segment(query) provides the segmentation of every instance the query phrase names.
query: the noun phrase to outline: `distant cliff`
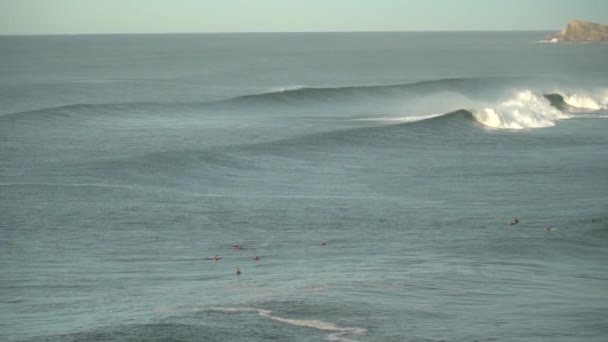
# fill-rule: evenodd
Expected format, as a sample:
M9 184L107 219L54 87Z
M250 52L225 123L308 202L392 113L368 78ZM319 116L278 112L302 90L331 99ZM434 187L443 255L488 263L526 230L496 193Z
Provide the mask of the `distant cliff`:
M565 29L556 34L548 36L546 39L553 42L608 42L608 26L595 23L576 20L572 20L567 25Z

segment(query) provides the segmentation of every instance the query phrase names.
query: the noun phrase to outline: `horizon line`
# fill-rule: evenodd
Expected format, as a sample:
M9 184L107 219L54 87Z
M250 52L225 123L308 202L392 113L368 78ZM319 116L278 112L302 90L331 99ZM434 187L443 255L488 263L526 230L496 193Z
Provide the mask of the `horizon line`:
M364 30L342 31L228 31L206 32L187 31L165 32L91 32L69 33L12 33L4 34L0 33L0 37L31 36L91 36L114 35L163 35L186 34L193 35L202 34L207 34L211 35L216 34L296 34L319 33L446 33L501 32L538 32L559 31L559 29L516 29L512 30L492 29L487 30Z

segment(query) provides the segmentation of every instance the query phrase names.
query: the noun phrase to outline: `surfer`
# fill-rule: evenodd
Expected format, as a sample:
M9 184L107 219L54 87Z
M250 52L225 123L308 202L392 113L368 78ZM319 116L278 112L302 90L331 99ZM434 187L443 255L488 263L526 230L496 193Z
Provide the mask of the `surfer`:
M254 261L258 261L261 259L257 256L254 256L253 259Z
M320 245L323 246L327 246L327 242L323 241L321 241Z
M236 274L238 277L241 273L240 269L237 267L236 270Z
M222 259L222 258L217 255L216 255L210 259L214 260L212 261L218 261Z
M512 225L517 225L519 222L518 218L514 218L514 220L508 224Z

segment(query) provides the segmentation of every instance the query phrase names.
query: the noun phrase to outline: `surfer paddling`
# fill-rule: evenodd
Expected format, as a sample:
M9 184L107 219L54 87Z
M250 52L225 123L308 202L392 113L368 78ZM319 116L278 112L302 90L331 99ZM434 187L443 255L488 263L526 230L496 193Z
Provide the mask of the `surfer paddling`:
M517 225L519 222L518 218L513 218L515 219L508 224L510 225Z

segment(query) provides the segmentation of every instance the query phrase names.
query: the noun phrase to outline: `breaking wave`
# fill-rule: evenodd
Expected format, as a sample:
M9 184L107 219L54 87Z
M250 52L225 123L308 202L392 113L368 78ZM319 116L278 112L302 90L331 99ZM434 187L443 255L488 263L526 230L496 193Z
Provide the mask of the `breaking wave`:
M528 90L519 93L514 97L505 101L500 102L493 106L480 109L473 110L473 115L476 120L487 127L496 128L513 129L540 128L554 126L557 121L561 119L568 119L570 116L564 113L557 108L552 106L549 100L543 96L537 95Z
M603 100L595 98L591 96L585 95L572 94L570 95L563 95L564 102L572 107L580 109L595 110L604 110L608 108L608 99L603 99Z

